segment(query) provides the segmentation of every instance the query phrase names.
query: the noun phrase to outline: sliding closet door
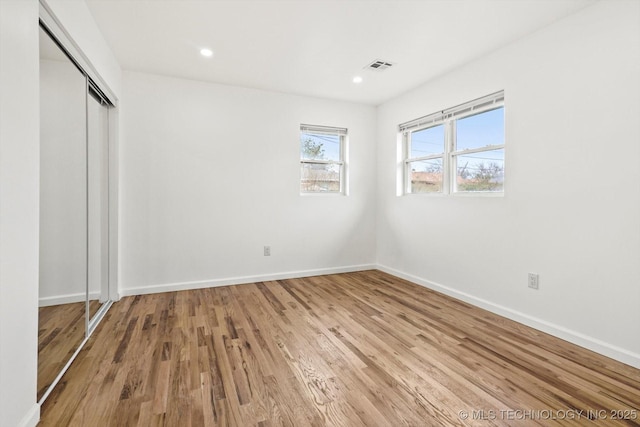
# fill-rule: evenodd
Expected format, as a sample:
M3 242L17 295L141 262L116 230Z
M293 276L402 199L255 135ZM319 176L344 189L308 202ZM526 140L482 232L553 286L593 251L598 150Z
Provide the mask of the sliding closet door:
M40 187L40 282L39 297L40 301L38 379L38 399L43 394L85 338L86 328L87 260L87 173L86 78L41 28L40 41L40 136L41 140Z
M88 215L89 227L88 231L89 277L88 308L89 318L93 318L102 303L106 302L109 298L109 158L108 141L109 135L108 106L98 90L89 84L87 95L88 157Z

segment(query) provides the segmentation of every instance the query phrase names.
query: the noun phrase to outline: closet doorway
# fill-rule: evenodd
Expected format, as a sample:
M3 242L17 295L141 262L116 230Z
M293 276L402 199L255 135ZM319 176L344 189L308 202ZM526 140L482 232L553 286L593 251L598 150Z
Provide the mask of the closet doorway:
M110 305L110 259L114 251L110 240L110 206L111 192L109 120L112 103L52 32L41 21L40 34L40 225L38 383L37 398L41 404L62 376Z

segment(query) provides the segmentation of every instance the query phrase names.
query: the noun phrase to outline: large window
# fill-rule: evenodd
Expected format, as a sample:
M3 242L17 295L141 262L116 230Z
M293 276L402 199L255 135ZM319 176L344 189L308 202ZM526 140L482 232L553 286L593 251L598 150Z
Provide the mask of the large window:
M400 125L399 129L403 137L405 157L404 162L404 183L405 193L429 193L450 194L454 193L481 194L499 194L503 192L504 184L504 93L499 92L456 107L441 111Z
M345 158L347 129L322 126L300 125L300 158L301 172L300 189L301 193L345 193L346 187L346 176Z

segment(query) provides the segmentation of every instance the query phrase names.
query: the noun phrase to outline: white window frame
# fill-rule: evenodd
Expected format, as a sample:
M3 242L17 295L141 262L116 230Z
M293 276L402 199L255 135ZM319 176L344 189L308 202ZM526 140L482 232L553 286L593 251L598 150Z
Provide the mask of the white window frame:
M506 144L495 144L471 149L457 150L456 143L456 121L474 115L480 114L500 108L504 108L504 91L500 91L455 107L431 114L399 125L399 131L402 135L403 151L403 195L415 194L428 195L494 196L504 196L504 186L501 191L461 191L457 189L457 156L504 149ZM411 193L411 164L420 161L438 159L442 158L442 191L437 192ZM410 157L411 151L411 133L434 127L444 125L443 152L426 156Z
M347 167L346 163L347 153L347 143L348 129L344 128L318 125L300 124L300 136L304 133L308 133L338 136L340 145L339 150L339 160L305 159L300 155L300 165L310 164L331 165L337 165L339 170L339 190L335 191L302 191L302 179L303 181L302 167L300 169L300 195L347 195Z
M444 194L448 185L448 179L446 171L447 155L446 145L448 129L445 123L441 122L434 122L410 130L404 133L403 136L405 157L404 164L404 194ZM436 159L442 159L442 191L429 193L411 193L411 163L429 160L434 160ZM443 151L432 155L413 157L409 157L411 150L411 133L439 126L440 125L445 125L444 130Z

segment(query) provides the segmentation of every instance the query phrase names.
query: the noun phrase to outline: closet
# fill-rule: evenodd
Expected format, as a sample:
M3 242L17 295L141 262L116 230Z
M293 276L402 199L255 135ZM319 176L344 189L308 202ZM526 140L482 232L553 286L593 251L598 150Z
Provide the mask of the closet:
M111 304L114 268L111 261L115 254L115 243L112 238L114 183L110 131L110 119L113 103L86 71L73 53L73 46L66 45L54 33L54 28L41 21L40 32L40 243L39 288L38 377L38 400L42 403L73 360Z

